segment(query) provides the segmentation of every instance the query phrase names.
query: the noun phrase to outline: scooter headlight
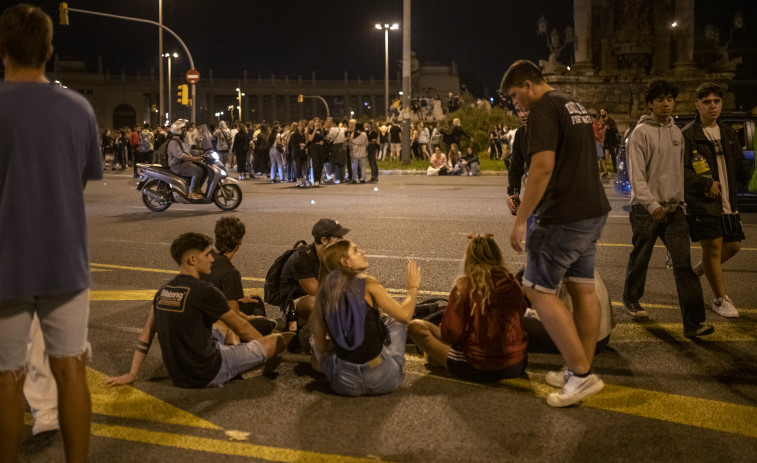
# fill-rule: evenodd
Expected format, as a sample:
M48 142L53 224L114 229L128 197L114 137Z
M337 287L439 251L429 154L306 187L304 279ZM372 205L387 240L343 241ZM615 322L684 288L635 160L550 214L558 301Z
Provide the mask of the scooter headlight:
M221 175L226 176L228 175L226 171L223 169L221 169Z
M217 152L212 152L211 154L212 158L216 160L216 161L220 160L220 158Z

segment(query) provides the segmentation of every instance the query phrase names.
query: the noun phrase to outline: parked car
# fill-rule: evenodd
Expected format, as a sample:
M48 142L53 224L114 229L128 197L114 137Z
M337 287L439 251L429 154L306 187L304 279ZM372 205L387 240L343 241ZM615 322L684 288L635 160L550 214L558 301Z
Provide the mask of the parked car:
M719 120L730 125L736 132L741 142L750 179L755 165L755 143L757 135L755 128L757 116L744 113L723 113ZM626 159L626 144L636 124L632 124L623 136L617 157L618 172L614 184L615 189L618 194L625 196L630 196L631 190L628 175ZM757 212L757 194L749 193L746 189L746 185L738 185L739 212ZM676 125L682 128L695 118L692 114L674 116Z

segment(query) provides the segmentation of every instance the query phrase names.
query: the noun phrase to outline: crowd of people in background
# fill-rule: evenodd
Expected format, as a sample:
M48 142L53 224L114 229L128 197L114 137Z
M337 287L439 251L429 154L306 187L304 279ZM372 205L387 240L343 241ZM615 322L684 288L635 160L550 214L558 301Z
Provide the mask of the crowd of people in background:
M189 124L186 138L191 147L212 147L229 172L236 171L237 180L256 178L269 180L273 183L294 183L296 187L316 187L326 184L378 182L378 161L399 162L401 158L403 127L396 118L379 121L360 122L354 119L316 118L309 120L304 119L288 124L281 123L219 122L218 126ZM411 158L431 162L436 150L444 150L446 168L429 171L429 175L481 175L479 155L470 145L472 140L463 128L459 118L448 121L425 123L421 121L410 124ZM158 150L171 136L170 131L163 127L152 127L146 123L132 127L125 126L117 130L105 129L101 134L103 161L104 168L120 172L132 165L134 178L138 177L137 163L159 164ZM490 128L488 154L491 160L504 160L509 150L514 131L500 124Z

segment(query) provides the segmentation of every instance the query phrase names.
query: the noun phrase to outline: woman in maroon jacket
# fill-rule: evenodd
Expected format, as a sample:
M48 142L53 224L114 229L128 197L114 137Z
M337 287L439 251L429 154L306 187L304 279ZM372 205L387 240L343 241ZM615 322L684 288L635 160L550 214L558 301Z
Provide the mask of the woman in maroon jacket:
M500 249L490 235L476 235L471 237L465 254L464 275L458 278L452 291L440 327L418 318L408 325L408 335L430 358L454 375L466 380L480 382L494 382L504 378L518 377L525 371L527 364L527 336L521 327L526 304L519 284L505 267Z

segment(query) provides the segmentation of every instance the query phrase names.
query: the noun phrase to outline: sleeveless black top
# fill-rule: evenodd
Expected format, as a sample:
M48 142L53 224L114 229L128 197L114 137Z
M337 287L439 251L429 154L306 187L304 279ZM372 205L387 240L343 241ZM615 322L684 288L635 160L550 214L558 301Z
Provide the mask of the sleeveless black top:
M380 318L378 310L367 304L366 309L364 339L363 343L354 350L350 351L342 348L334 342L334 350L338 358L351 363L360 364L368 362L378 356L381 352L385 343L388 345L390 341L387 328Z

